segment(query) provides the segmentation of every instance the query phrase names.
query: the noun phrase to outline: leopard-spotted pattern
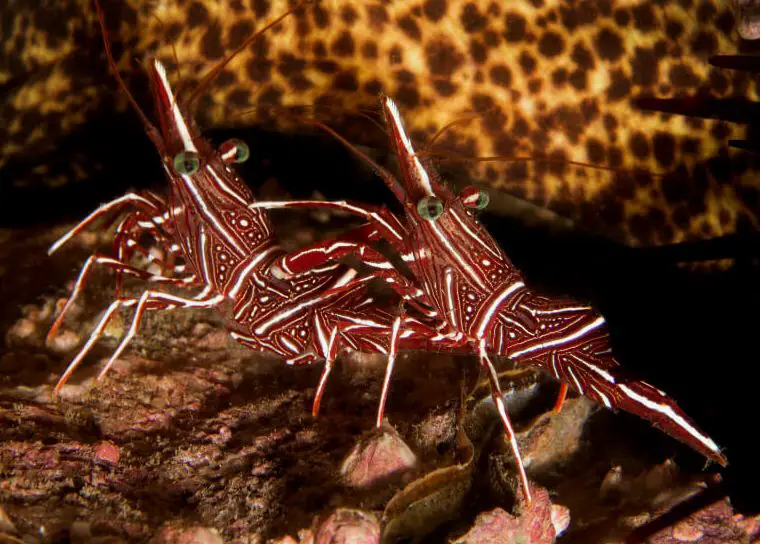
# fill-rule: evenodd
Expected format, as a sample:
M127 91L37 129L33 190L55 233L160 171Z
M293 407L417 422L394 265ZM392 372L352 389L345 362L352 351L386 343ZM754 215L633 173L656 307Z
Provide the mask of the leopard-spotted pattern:
M259 105L333 104L345 109L374 106L380 90L397 98L414 139L423 141L466 112L478 112L482 118L453 126L436 147L468 156L548 156L561 162L515 162L465 163L468 176L550 208L589 227L632 244L656 244L722 235L757 226L760 201L758 163L746 152L729 151L726 141L747 136L744 126L706 119L644 111L635 104L636 97L735 96L757 100L759 82L751 75L712 68L705 62L710 55L751 49L753 43L740 44L730 3L718 0L645 1L641 0L407 0L392 2L326 0L290 18L230 64L202 102L204 126L253 123L255 118L238 116L241 110ZM58 145L97 108L116 97L115 86L97 56L100 48L90 0L70 0L54 3L11 0L2 13L4 58L0 71L0 82L6 89L0 138L5 143L0 165L26 152L41 157L36 176L57 184L91 173L73 158L65 162L75 170L58 177L45 170L44 151ZM134 60L153 53L171 62L175 45L183 76L202 73L248 36L255 26L287 9L285 0L131 0L115 5L106 1L113 37L123 45L120 66L126 73L136 68ZM642 169L667 176L632 174L567 165L565 159L622 169ZM3 184L28 181L27 177L1 180Z

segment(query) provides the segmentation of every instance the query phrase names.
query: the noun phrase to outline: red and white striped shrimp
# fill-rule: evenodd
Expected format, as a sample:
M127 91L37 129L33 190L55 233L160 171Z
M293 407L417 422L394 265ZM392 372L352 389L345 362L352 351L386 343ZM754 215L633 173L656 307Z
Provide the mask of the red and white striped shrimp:
M382 106L402 175L400 181L327 127L319 125L339 139L377 171L406 211L404 220L393 220L385 210L350 202L297 201L256 203L254 209L312 208L316 207L346 211L369 220L364 239L334 250L326 246L321 253L312 253L302 267L314 267L351 253L361 256L373 240L384 238L396 249L415 277L415 291L406 292L408 297L432 308L442 323L430 344L446 349L463 344L478 357L490 381L492 396L512 447L526 500L531 501L529 484L511 424L505 409L491 356L498 355L545 369L562 383L559 406L568 386L609 408L619 408L638 415L721 465L728 463L716 443L693 422L664 392L645 382L624 377L613 355L604 318L590 306L570 299L544 296L532 289L493 238L477 219L475 212L488 204L488 194L470 186L456 195L443 183L435 170L416 154L404 128L400 113L392 99L383 96ZM295 274L302 268L291 266Z
M315 416L334 360L342 348L388 354L391 367L399 348L424 349L437 331L418 319L394 312L394 307L378 305L366 292L367 284L376 277L405 292L413 290L395 270L360 276L355 270L337 263L313 268L296 275L286 273L290 262L300 262L309 249L290 255L278 246L266 211L250 207L255 196L229 165L246 159L249 153L244 143L233 139L216 149L204 138L174 94L162 62L153 59L149 73L155 97L158 126L151 123L129 92L116 69L106 32L103 12L97 4L107 57L117 80L140 117L161 158L170 187L167 200L150 193L126 195L97 209L51 247L50 254L98 218L133 207L116 229L115 257L95 253L83 266L70 297L48 335L53 337L96 264L155 283L201 290L193 295L177 295L154 289L145 290L140 297L121 296L120 289L89 338L63 374L54 391L59 391L104 331L111 318L121 308L135 308L129 328L101 372L101 378L134 337L145 311L195 307L216 309L226 317L232 337L246 347L285 358L290 364L306 364L325 359L326 363L312 408ZM147 232L170 259L160 263L167 270L156 275L128 264L134 252L145 252L137 240ZM184 265L169 267L169 260L181 257ZM286 13L264 28L269 28L284 18Z

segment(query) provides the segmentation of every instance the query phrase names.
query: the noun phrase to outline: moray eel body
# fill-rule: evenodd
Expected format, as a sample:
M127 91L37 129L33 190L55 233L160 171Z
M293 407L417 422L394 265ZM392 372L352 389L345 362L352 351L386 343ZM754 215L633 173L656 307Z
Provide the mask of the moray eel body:
M332 0L307 6L233 60L200 101L196 113L205 128L253 126L273 118L267 107L305 105L343 112L374 108L379 91L394 96L402 109L411 134L421 146L446 125L458 119L430 149L450 157L502 157L492 162L451 162L450 177L470 179L555 212L582 227L630 245L656 245L711 238L757 228L760 197L759 165L753 154L730 149L727 141L748 136L746 121L752 110L739 108L728 121L715 118L717 100L742 99L752 106L759 93L755 76L750 72L717 68L707 62L712 55L752 51L755 42L742 41L732 4L716 0L669 2L634 0L516 0L506 3L489 0L406 0L389 3ZM44 194L64 187L73 192L116 181L99 174L104 164L119 164L140 140L137 123L120 115L127 107L113 86L100 50L94 13L88 0L54 2L10 0L2 10L4 28L0 84L2 88L0 139L0 192ZM129 0L105 3L120 66L138 97L147 92L137 63L155 55L176 68L173 78L191 83L244 40L253 30L289 8L285 1L195 0L191 2ZM358 144L383 145L384 135L358 116L331 116L331 124ZM143 174L122 164L123 183ZM546 161L508 160L504 157L544 157Z

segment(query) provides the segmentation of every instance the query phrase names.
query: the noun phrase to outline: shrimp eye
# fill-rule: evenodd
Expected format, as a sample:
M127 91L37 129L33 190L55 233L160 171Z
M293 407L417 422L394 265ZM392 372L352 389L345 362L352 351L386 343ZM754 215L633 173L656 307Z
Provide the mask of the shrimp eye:
M441 216L444 209L443 202L439 199L435 197L425 197L418 202L417 209L418 212L423 219L434 220Z
M485 209L489 205L490 198L487 192L473 187L468 187L461 192L460 197L465 206L479 210Z
M175 154L173 161L173 165L176 172L181 175L191 175L197 172L200 167L200 159L197 153L190 151L183 151Z
M219 151L225 163L244 163L250 156L250 149L246 143L238 139L229 139L220 146Z

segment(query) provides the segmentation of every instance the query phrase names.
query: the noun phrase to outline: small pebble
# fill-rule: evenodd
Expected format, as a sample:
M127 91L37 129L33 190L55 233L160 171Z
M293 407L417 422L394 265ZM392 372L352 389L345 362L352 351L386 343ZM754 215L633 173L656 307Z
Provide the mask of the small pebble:
M71 330L65 330L60 332L48 343L48 347L54 351L62 354L70 352L78 346L81 340L81 336Z
M27 318L22 318L15 323L10 329L7 334L7 343L12 345L13 341L25 340L34 334L37 329L35 322Z
M694 542L699 540L703 537L704 533L700 528L692 523L688 519L676 524L673 528L673 537L680 542Z
M80 402L88 393L89 388L83 385L77 384L66 384L59 390L58 398L63 401L70 402ZM56 381L59 377L55 377ZM51 394L52 396L52 389Z
M192 333L193 337L199 338L207 334L212 328L211 324L205 323L198 323L193 326Z
M112 443L107 441L103 441L98 444L95 449L95 460L112 465L118 465L120 458L120 451L119 447Z
M164 527L150 540L151 544L223 544L223 540L216 529L195 526L197 527Z
M385 426L380 435L374 434L362 440L356 445L343 462L341 469L341 474L345 483L350 487L367 489L391 477L407 471L416 466L417 462L416 456L397 433L390 426Z
M196 347L213 350L217 350L222 349L229 345L230 340L227 330L216 330L207 334L200 340L194 343Z
M570 514L570 510L565 506L556 504L552 504L551 509L551 522L557 536L559 536L566 531L570 524L571 519Z
M299 542L293 537L289 535L271 541L271 544L299 544Z
M380 526L378 520L371 514L357 510L349 509L338 509L321 523L316 532L314 540L315 544L376 544L380 542Z
M678 470L673 460L667 459L662 463L653 467L647 474L645 480L647 488L654 490L659 490L668 488L672 482L677 478Z
M232 431L228 426L224 425L218 429L218 433L212 436L211 439L212 443L219 446L223 445L230 441L232 437Z
M600 487L600 497L606 498L615 493L619 492L622 482L623 476L622 467L618 466L615 466L608 471Z

